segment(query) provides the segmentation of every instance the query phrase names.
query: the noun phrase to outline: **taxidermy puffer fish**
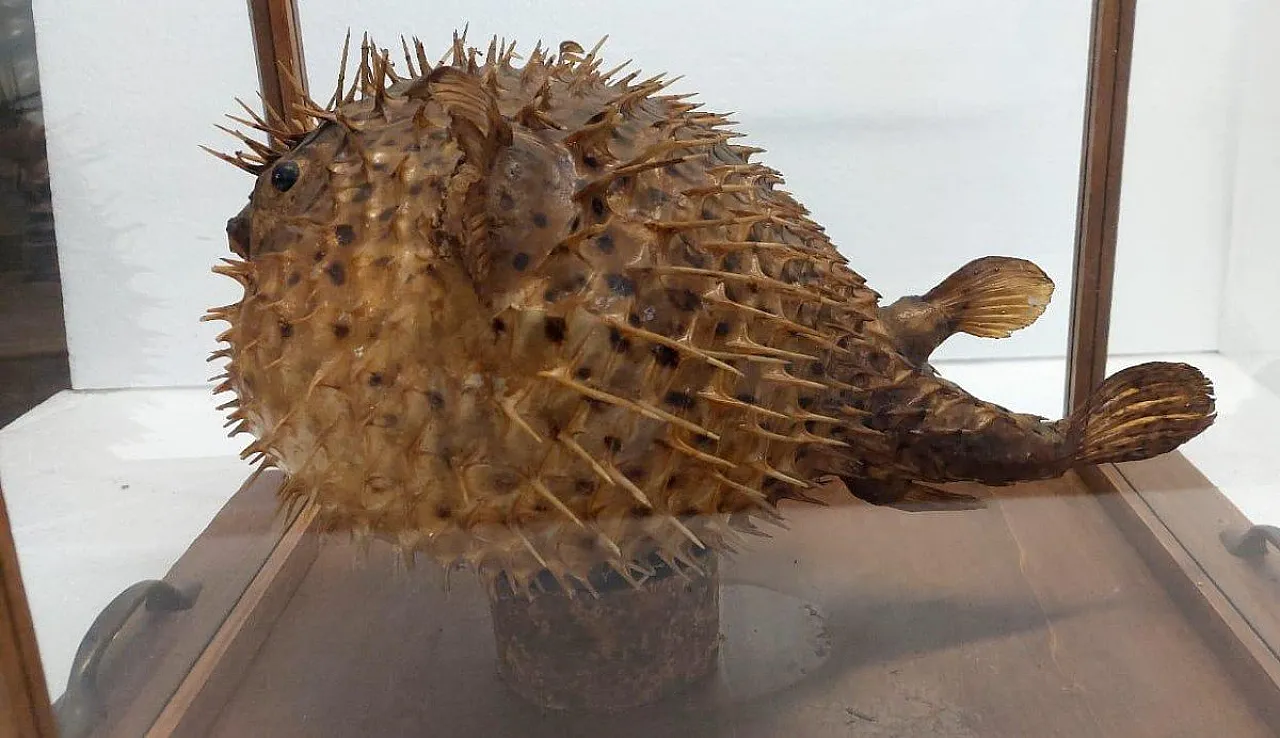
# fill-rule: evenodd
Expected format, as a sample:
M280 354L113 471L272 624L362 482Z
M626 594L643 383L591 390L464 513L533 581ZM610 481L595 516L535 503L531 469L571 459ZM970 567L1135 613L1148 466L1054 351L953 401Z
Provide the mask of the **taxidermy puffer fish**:
M231 325L222 335L233 421L256 438L247 450L286 472L285 499L313 503L328 526L391 541L410 561L415 553L504 575L520 590L549 576L571 588L591 588L601 572L638 582L657 567L696 567L700 552L732 550L741 533L762 533L756 523L780 521L778 503L835 476L864 501L907 509L969 507L976 501L929 486L963 479L993 485L1056 477L1079 465L1148 458L1171 450L1209 427L1215 414L1211 386L1197 369L1183 364L1148 363L1116 373L1073 415L1056 423L984 402L937 375L927 363L930 352L955 332L997 338L1030 324L1043 312L1053 285L1038 267L1017 258L989 257L967 264L928 293L884 306L769 167L752 160L759 149L733 144L732 121L664 91L668 80L602 68L600 53L565 41L554 54L538 48L519 66L513 45L492 43L483 55L455 35L451 53L435 66L405 43L405 74L368 42L349 90L341 76L330 104L240 121L271 135L269 144L240 135L251 150L223 157L258 177L247 206L227 224L233 259L215 269L244 285L244 299L209 313Z

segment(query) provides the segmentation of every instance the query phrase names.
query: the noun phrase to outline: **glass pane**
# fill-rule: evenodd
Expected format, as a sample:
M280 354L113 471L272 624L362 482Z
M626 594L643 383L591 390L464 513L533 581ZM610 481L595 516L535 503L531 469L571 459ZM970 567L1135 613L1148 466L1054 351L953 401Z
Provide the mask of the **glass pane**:
M64 692L75 651L98 614L120 593L140 580L161 578L252 471L236 457L241 444L227 439L207 382L216 326L198 321L206 307L231 301L233 292L208 270L227 251L222 225L247 196L237 174L196 147L221 135L211 128L236 94L252 100L258 81L248 21L243 6L202 12L196 20L171 3L126 8L108 3L8 0L0 3L0 399L0 470L50 690L55 698Z
M77 14L35 5L72 386L0 430L0 463L45 661L65 721L86 681L66 678L80 637L128 614L96 677L99 734L143 734L161 712L184 732L217 736L494 735L1267 735L1223 645L1202 632L1174 591L1187 582L1148 567L1133 539L1067 468L1119 452L1089 415L1051 423L1061 412L1091 7L1084 2L813 2L587 7L577 3L381 3L358 14L396 63L355 53L344 79L354 98L334 111L264 111L253 50L283 49L284 2L204 10L158 3L144 14L81 0ZM311 95L324 108L352 14L335 0L299 4ZM434 63L466 20L482 66L490 33L516 39L529 73L459 66L428 74L400 57L400 34L421 36ZM241 172L198 151L238 96L254 143L224 140ZM625 83L592 76L631 57L640 71ZM112 27L149 40L92 51ZM551 44L558 72L531 54L537 38ZM154 608L138 613L121 594L152 592ZM685 76L663 92L645 78L662 70ZM718 111L731 111L742 139L725 139ZM277 467L242 488L261 456ZM162 576L180 592L146 586Z
M1280 434L1272 421L1280 407L1280 333L1275 327L1280 312L1272 295L1280 285L1280 266L1272 243L1280 227L1272 202L1280 177L1275 84L1280 74L1271 34L1280 27L1280 12L1267 3L1217 4L1141 2L1138 11L1110 347L1112 369L1154 359L1185 361L1202 368L1215 385L1219 416L1213 428L1184 447L1186 457L1248 517L1257 523L1280 523L1280 487L1271 462Z

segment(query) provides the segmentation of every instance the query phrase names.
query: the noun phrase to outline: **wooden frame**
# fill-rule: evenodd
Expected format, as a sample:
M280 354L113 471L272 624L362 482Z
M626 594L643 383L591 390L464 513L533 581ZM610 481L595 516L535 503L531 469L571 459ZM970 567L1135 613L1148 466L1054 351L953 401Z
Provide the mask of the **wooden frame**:
M1175 453L1146 462L1086 470L1080 475L1165 585L1182 599L1203 631L1231 658L1226 659L1259 705L1280 705L1280 568L1265 558L1247 563L1226 551L1215 535L1248 522L1182 455ZM1068 409L1077 407L1105 376L1136 0L1095 0L1081 164L1066 401ZM317 554L313 517L306 512L290 521L279 521L254 555L262 560L246 577L207 645L168 692L152 694L129 725L108 734L187 735L218 706L229 688L236 667L250 657ZM51 710L0 495L0 688L0 733L53 738L54 730ZM292 78L307 84L296 0L248 0L264 104L284 113L298 100Z
M0 735L22 738L56 738L57 734L43 669L40 659L32 620L23 585L10 523L2 489L0 489Z

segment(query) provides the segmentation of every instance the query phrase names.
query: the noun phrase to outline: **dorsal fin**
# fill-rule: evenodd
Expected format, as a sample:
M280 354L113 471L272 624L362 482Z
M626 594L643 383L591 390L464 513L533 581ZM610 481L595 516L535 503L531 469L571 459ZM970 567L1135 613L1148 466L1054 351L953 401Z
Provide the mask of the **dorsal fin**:
M406 96L437 102L449 116L452 136L463 152L463 164L450 183L445 208L447 227L460 237L462 263L477 287L486 280L489 270L489 239L490 223L487 208L487 199L490 176L495 163L512 141L512 128L499 111L495 97L485 86L479 76L453 67L440 66L405 92Z

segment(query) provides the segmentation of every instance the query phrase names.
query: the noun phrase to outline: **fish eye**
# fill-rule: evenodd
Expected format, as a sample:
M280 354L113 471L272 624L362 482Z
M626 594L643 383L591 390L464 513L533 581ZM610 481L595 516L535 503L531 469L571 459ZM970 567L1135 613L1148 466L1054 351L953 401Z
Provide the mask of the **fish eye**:
M271 183L274 188L281 192L287 192L296 183L299 178L301 173L299 167L295 161L283 161L273 168L271 175Z

